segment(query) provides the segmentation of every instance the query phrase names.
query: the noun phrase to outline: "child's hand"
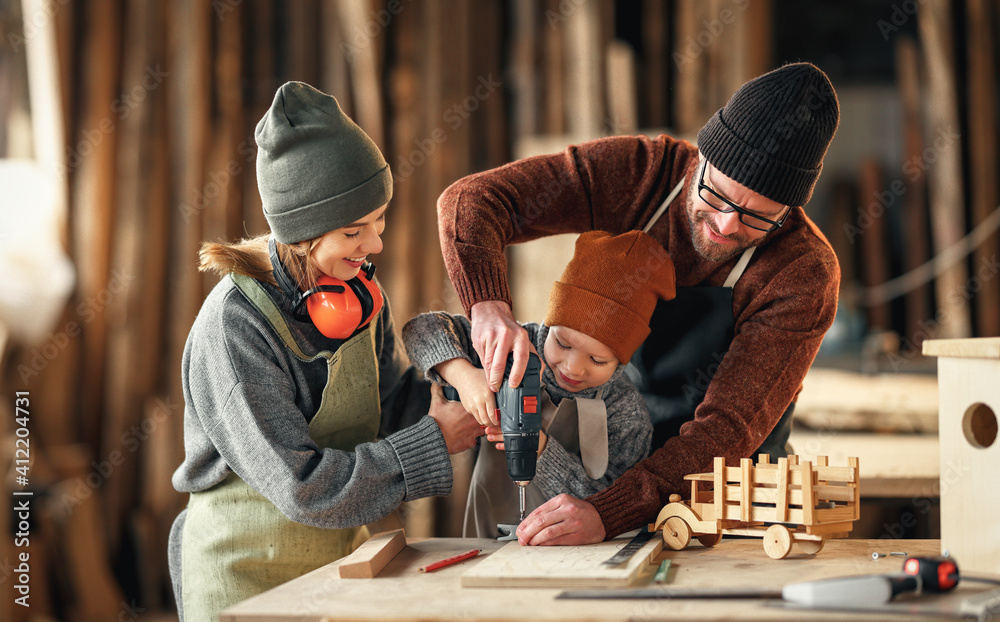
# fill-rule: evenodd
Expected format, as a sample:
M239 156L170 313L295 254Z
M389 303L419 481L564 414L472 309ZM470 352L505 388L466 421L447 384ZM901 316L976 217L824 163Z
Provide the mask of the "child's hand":
M475 419L467 413L460 403L447 400L440 385L434 384L431 388L431 403L428 415L435 419L444 437L447 449L449 454L456 454L471 448L476 444L477 438L483 434L483 429Z
M482 370L477 368L465 359L453 359L439 365L435 368L441 376L458 391L462 405L482 426L497 425L495 409L495 394L490 389L486 378Z

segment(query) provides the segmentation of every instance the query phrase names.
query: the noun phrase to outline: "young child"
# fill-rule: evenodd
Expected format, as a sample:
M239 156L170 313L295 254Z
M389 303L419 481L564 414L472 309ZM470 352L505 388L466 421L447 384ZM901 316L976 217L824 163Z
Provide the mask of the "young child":
M392 192L390 169L375 144L343 113L335 99L301 82L282 85L257 128L257 181L271 234L233 244L204 244L200 268L224 276L205 300L188 337L183 355L184 427L185 459L171 479L177 491L190 493L189 503L170 529L169 561L179 612L188 622L215 620L221 610L350 553L366 525L389 515L403 501L450 493L453 475L449 455L471 448L482 431L460 405L447 402L437 387L432 397L397 345L389 307L365 259L381 251L385 215Z
M615 236L599 230L582 234L576 242L574 257L552 289L544 324L523 324L543 363L542 383L549 400L544 401L536 475L527 490L528 511L562 492L583 498L605 488L648 453L653 429L643 397L625 374L625 366L649 332L649 323L658 299L671 300L676 293L673 263L662 246L645 233L634 231ZM495 401L472 343L470 323L465 317L435 311L419 315L404 326L403 339L412 362L432 380L456 387L464 407L486 428L490 442L502 441L494 411ZM516 524L519 518L516 486L508 478L503 452L483 443L476 459L466 510L465 533L496 538L498 524Z

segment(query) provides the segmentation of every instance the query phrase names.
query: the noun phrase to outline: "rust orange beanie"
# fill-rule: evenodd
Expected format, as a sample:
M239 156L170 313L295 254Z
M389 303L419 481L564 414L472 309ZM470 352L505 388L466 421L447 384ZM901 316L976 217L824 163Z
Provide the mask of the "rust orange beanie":
M549 326L563 326L582 332L611 348L621 363L627 363L650 332L649 323L658 299L671 300L676 294L674 265L667 251L650 236L640 231L631 231L618 236L600 230L581 234L576 243L574 256L551 291L545 324Z

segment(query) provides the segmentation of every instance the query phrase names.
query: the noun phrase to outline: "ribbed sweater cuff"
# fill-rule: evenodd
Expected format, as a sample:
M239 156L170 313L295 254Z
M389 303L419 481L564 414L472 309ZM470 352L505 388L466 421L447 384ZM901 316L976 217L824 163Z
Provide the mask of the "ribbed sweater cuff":
M644 525L646 521L641 516L637 516L635 510L636 493L625 486L613 485L585 499L596 508L600 516L606 532L606 539L613 538L623 533Z
M511 305L511 298L507 279L506 260L502 253L496 253L478 248L476 257L468 257L462 263L468 267L451 275L453 285L466 313L467 317L471 317L471 309L474 304L485 301L500 301Z
M402 468L406 492L403 501L410 501L430 496L445 496L450 495L453 481L452 465L442 433L436 421L429 416L424 416L415 424L391 435L387 439L395 451Z
M471 359L462 351L454 346L452 342L443 340L438 342L430 341L420 343L421 347L408 349L412 363L419 369L423 371L426 377L433 382L442 383L443 379L433 368L439 364L458 358L466 359L471 363Z

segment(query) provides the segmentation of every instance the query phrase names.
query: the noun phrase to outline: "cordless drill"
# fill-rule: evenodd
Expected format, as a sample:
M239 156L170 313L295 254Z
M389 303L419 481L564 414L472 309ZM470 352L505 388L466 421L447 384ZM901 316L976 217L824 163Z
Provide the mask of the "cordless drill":
M508 356L501 388L495 393L497 413L503 435L508 472L511 479L519 488L520 521L524 519L526 506L525 491L535 474L541 419L541 389L540 380L541 362L537 355L531 351L521 383L516 387L510 387L508 380L513 362L513 353ZM453 387L445 387L444 392L447 398L454 401L460 401L458 393Z

